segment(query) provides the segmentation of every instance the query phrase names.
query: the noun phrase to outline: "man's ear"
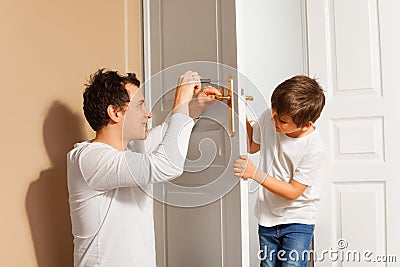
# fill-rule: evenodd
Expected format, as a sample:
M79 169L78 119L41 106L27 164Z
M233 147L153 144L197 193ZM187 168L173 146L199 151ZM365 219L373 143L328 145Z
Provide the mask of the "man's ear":
M122 111L118 109L112 105L109 105L107 108L107 113L111 120L112 121L116 123L120 121L122 118Z

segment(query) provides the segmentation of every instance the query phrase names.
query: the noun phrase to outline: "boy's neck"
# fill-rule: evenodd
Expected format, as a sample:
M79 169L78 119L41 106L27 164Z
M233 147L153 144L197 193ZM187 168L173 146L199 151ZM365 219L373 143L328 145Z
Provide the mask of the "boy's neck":
M315 129L316 128L312 125L305 130L301 129L301 128L297 131L290 133L284 134L291 138L300 138L308 135L314 131Z

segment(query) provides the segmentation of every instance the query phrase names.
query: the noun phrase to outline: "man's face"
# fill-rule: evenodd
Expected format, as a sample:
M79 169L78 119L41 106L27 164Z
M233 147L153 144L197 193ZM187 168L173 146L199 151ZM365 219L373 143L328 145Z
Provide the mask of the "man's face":
M137 86L129 83L125 85L130 97L130 101L129 105L125 114L125 118L123 128L123 139L127 141L134 140L142 140L146 139L147 135L147 122L150 117L151 119L151 113L147 109L144 102L144 97L141 91Z

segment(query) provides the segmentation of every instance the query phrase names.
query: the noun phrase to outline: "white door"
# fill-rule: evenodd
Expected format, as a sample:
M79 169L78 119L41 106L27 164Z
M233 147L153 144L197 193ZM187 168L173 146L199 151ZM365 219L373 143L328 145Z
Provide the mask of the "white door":
M319 77L328 97L326 108L318 125L328 151L327 171L323 177L323 191L319 219L316 229L315 238L316 266L398 266L400 259L400 215L398 206L400 202L399 156L400 142L398 137L399 129L399 104L400 94L398 79L400 67L400 32L398 28L400 24L400 1L396 0L307 0L309 59L310 75ZM332 250L334 254L321 254L325 251Z
M270 105L270 96L277 85L283 81L295 75L308 74L307 57L307 46L306 9L305 0L252 0L242 2L241 6L237 8L236 14L241 22L237 34L241 41L238 47L238 69L257 86L245 86L247 94L254 96L254 101L248 103L246 112L249 120L256 120ZM259 266L258 254L259 250L258 233L258 223L254 211L258 190L258 183L249 182L249 224L250 266L255 267ZM250 156L255 164L259 164L259 152Z
M233 107L228 107L228 101L220 101L208 109L196 124L191 136L184 174L175 180L154 186L154 202L157 263L159 267L192 267L249 266L247 182L233 176L233 161L246 152L246 140L244 124L245 101L241 100L245 94L244 90L238 90L240 76L237 72L236 41L235 1L195 0L182 0L152 1L143 1L144 18L145 90L146 98L153 114L153 125L159 125L171 110L177 78L187 70L197 71L202 77L211 79L215 85L226 87L226 95L230 87L233 91ZM228 77L233 77L233 82L227 85Z

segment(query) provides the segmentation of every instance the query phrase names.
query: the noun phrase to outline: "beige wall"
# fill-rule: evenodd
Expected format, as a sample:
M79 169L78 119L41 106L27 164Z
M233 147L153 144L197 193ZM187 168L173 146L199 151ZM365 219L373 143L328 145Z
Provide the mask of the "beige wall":
M75 142L92 137L93 133L85 122L82 111L82 98L83 86L89 74L101 67L106 67L124 72L126 67L130 71L137 72L140 78L140 51L139 0L87 0L83 1L23 0L0 0L0 75L2 127L0 132L1 144L1 184L0 205L2 213L0 223L1 234L0 253L0 266L46 266L53 267L72 266L72 239L67 197L65 155ZM127 33L128 53L125 52L125 2L127 3L128 24Z

